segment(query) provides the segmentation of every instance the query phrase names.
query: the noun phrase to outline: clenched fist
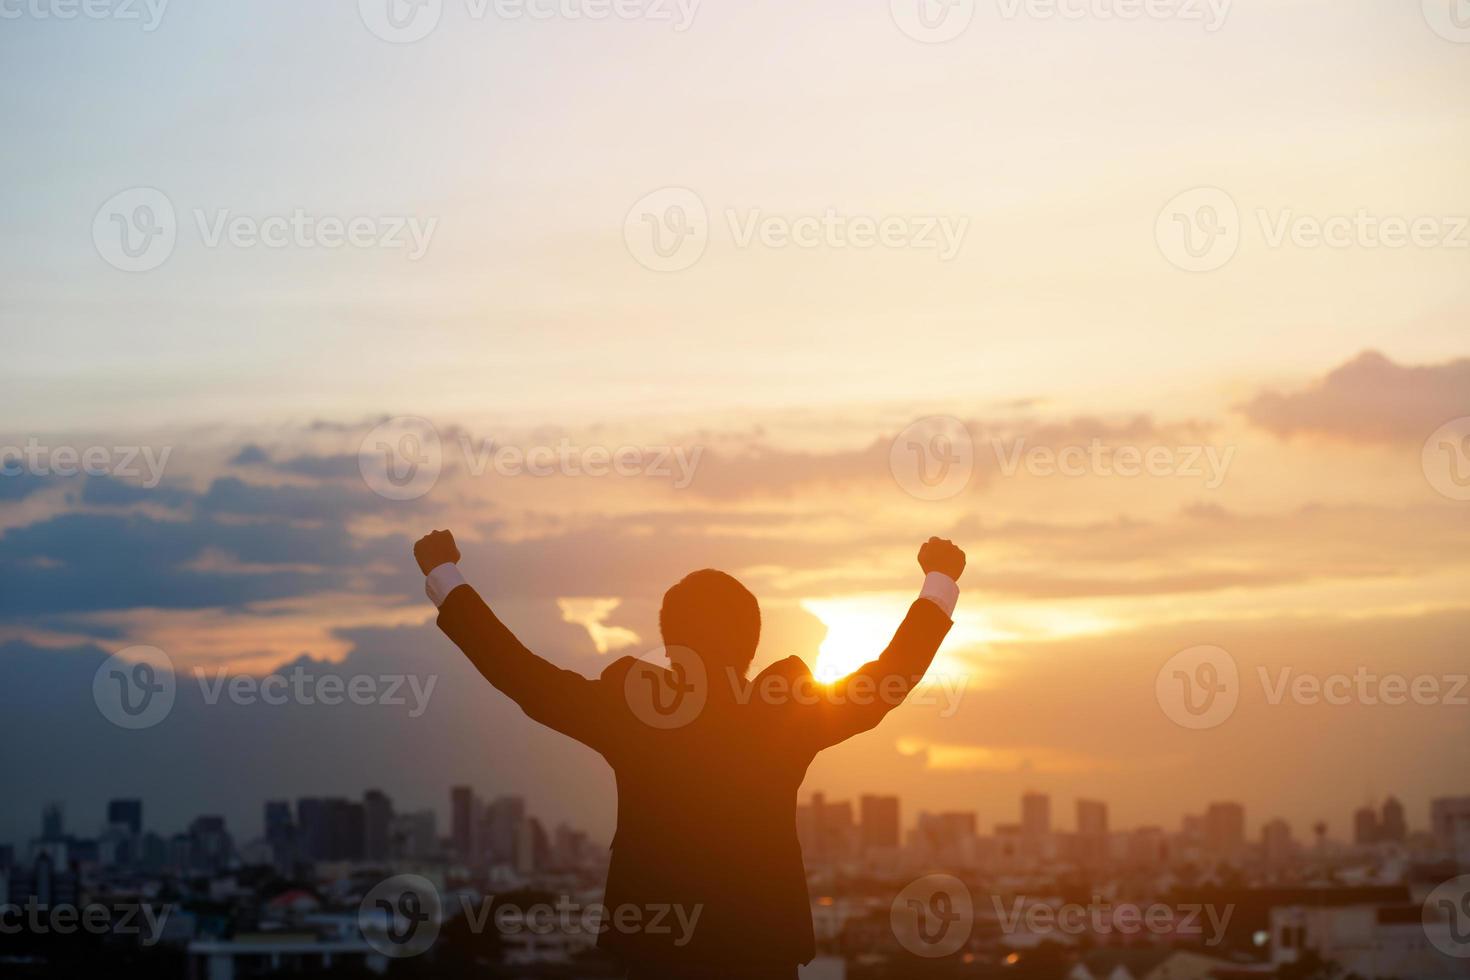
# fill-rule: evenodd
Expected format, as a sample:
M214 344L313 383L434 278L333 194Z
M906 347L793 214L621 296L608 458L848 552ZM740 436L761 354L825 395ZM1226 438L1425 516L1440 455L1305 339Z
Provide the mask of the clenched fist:
M918 562L925 573L939 572L957 582L965 567L966 557L963 551L949 540L932 537L919 548Z
M414 545L414 555L423 574L427 576L434 569L446 563L457 563L461 556L453 537L449 530L436 530L422 538Z

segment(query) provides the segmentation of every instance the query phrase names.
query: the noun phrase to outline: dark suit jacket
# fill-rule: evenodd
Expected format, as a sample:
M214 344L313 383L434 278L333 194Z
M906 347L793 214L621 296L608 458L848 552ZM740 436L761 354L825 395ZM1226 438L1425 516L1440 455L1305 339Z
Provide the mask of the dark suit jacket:
M687 919L699 914L692 930L681 930L672 913L661 923L665 931L607 929L598 945L619 952L628 962L690 970L708 966L806 963L815 953L808 892L795 821L798 788L817 752L873 727L920 681L952 624L940 607L925 598L914 603L882 656L831 687L810 685L810 670L795 656L771 665L754 685L807 684L793 697L710 698L704 710L686 726L664 730L647 725L630 709L623 682L638 662L626 657L610 665L596 681L556 667L526 649L470 587L454 589L441 608L437 623L493 685L517 702L528 716L595 749L614 767L618 791L618 816L604 905L637 907L649 924L654 906L682 906Z

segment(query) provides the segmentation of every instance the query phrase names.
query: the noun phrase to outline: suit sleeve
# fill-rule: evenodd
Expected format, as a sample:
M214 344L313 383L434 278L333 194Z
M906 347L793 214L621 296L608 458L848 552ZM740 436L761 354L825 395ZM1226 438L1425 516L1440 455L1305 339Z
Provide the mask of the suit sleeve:
M473 589L466 585L454 589L440 608L437 625L460 648L479 672L494 686L517 703L528 717L600 751L605 751L616 718L608 702L606 685L552 664L528 650L498 618Z
M953 623L947 614L932 601L922 598L915 601L887 647L879 657L829 687L821 689L815 703L804 710L803 726L820 750L873 728L919 684Z

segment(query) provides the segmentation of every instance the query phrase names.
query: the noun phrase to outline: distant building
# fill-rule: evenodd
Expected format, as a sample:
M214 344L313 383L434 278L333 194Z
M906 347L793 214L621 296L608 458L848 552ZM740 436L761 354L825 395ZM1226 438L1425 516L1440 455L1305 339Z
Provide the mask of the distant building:
M1296 849L1289 823L1279 818L1267 822L1262 829L1262 856L1266 865L1274 869L1278 869L1289 864L1294 858Z
M1434 799L1431 803L1431 830L1439 847L1451 855L1460 855L1460 862L1470 865L1470 796Z
M898 796L885 796L865 795L860 798L860 838L863 851L898 847L901 839L900 816L900 801Z
M1383 803L1379 825L1380 837L1383 841L1398 843L1405 841L1408 835L1404 807L1395 797L1390 796Z
M302 856L309 861L324 861L328 859L330 831L327 802L319 798L301 798L297 800L298 844Z
M42 812L42 830L40 840L45 841L60 841L65 839L64 822L64 805L59 802L52 802L45 805Z
M273 866L284 872L290 869L296 858L296 829L292 816L289 801L267 801L264 806L264 819L265 839L271 850Z
M391 855L393 806L390 798L379 790L373 789L367 791L364 796L364 859L371 861L386 861Z
M394 814L392 825L392 852L394 857L412 859L423 859L435 856L438 851L437 826L437 815L431 808L416 812Z
M1354 841L1357 845L1365 846L1374 844L1378 842L1380 833L1377 812L1370 806L1364 806L1355 811L1353 820L1354 830Z
M797 814L797 830L804 857L815 864L830 864L852 859L857 851L858 841L858 826L851 801L828 803L823 793L813 793L809 806L799 806Z
M1084 864L1094 866L1105 862L1108 856L1108 811L1106 803L1090 800L1078 800L1076 804L1077 817L1076 858Z
M473 790L467 786L456 786L451 788L451 845L456 855L463 860L467 860L474 856L477 849L475 845L476 803Z
M233 842L226 828L224 817L216 815L205 815L197 818L191 823L188 834L188 868L212 873L224 870L229 864L233 856Z
M1220 802L1209 805L1204 818L1204 843L1207 850L1218 858L1236 858L1243 848L1245 840L1245 813L1242 804L1230 802Z
M107 810L107 823L110 827L115 826L124 826L131 835L139 835L142 830L142 801L138 799L115 799L108 802Z
M359 861L364 859L366 842L366 814L364 803L338 798L325 800L328 832L326 859L330 861Z

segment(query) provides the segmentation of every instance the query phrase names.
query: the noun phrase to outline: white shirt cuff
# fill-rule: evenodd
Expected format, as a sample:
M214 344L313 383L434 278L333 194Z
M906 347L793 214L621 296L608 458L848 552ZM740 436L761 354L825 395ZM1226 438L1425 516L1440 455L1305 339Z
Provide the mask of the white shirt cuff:
M960 592L957 582L941 572L934 571L927 573L919 597L931 600L952 620Z
M425 588L428 597L436 607L441 607L451 592L459 586L468 584L454 563L446 563L438 566L429 573L425 581Z

